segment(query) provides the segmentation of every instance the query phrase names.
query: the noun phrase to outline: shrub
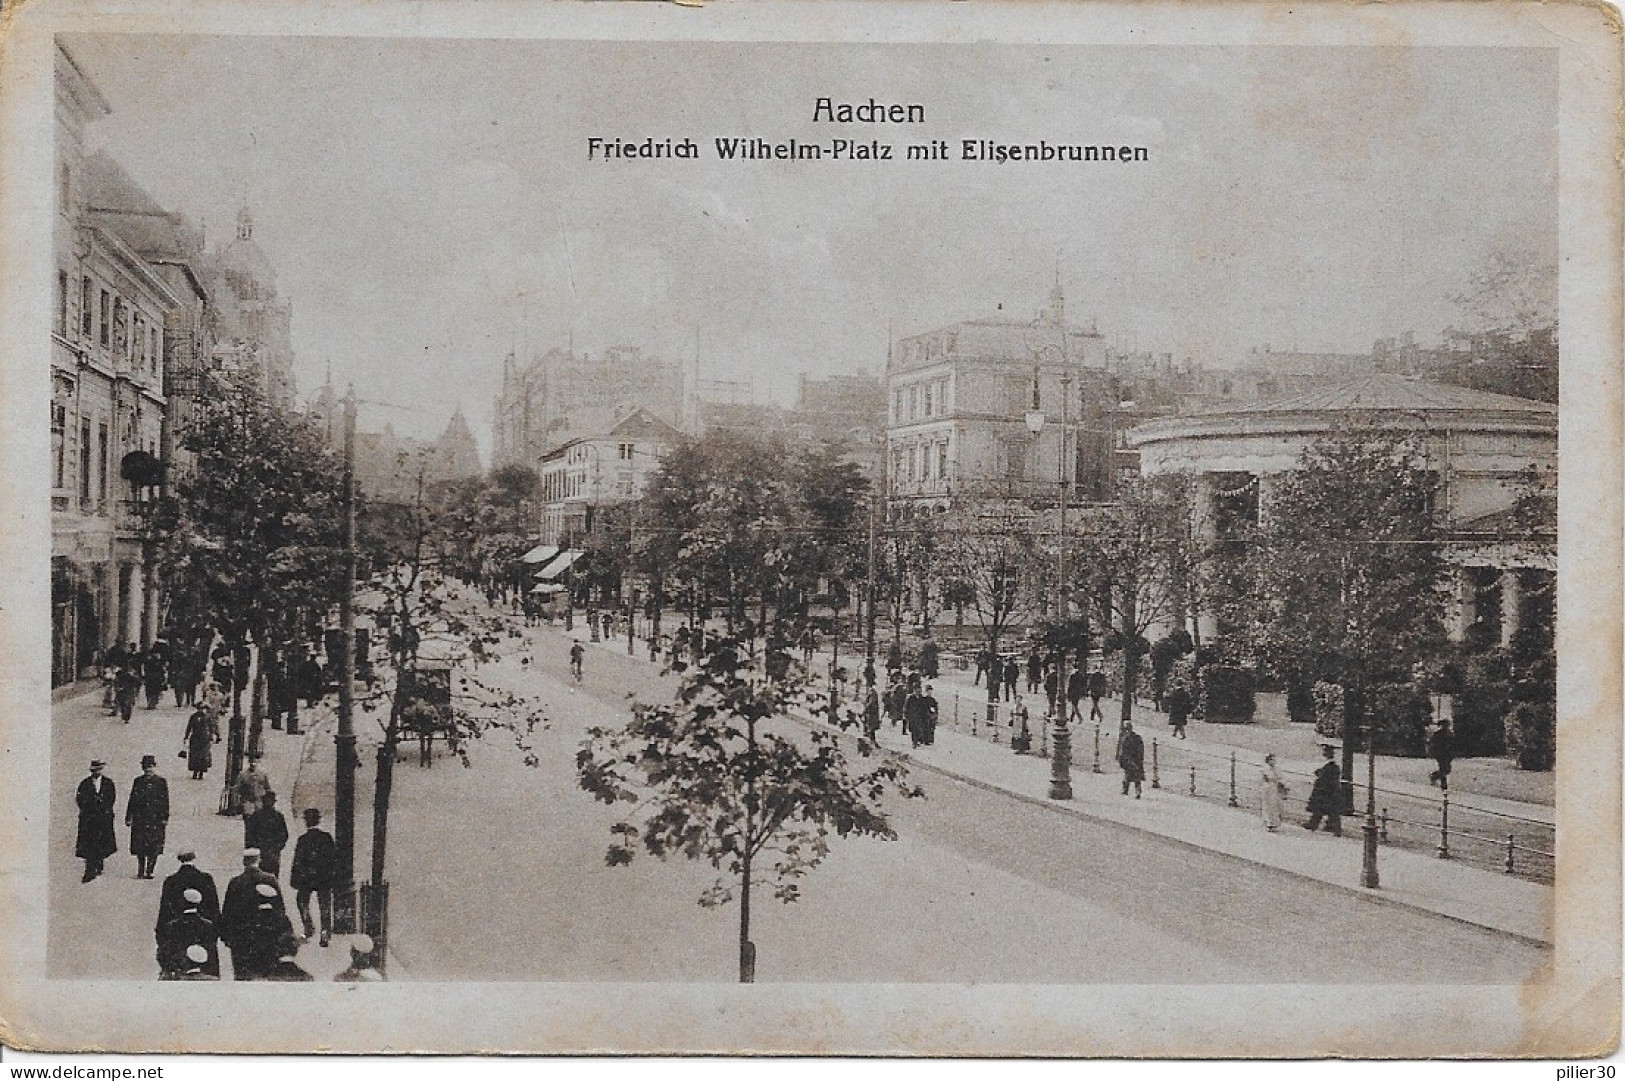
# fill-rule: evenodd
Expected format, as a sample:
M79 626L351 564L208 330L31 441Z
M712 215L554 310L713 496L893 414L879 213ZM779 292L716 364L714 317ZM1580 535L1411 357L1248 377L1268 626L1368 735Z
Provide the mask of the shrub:
M1425 756L1428 731L1432 711L1430 699L1426 692L1413 683L1377 685L1368 689L1365 704L1365 722L1370 725L1377 753L1413 757Z
M1468 657L1460 666L1460 683L1455 695L1453 730L1457 757L1501 755L1507 751L1507 720L1511 707L1510 667L1505 653L1496 650L1486 654Z
M1325 738L1336 739L1342 737L1344 714L1344 695L1342 686L1334 683L1316 682L1313 689L1315 731L1318 735Z
M1555 709L1549 702L1518 702L1507 715L1505 723L1505 743L1507 752L1521 770L1550 771L1555 765Z
M1232 666L1217 665L1204 669L1201 698L1203 719L1209 723L1250 723L1255 713L1254 678L1250 671Z

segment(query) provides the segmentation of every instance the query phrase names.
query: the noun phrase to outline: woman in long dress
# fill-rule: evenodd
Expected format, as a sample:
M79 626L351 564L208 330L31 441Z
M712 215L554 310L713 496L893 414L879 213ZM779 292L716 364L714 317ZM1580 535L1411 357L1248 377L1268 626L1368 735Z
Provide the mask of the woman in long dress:
M1261 773L1261 805L1263 821L1268 831L1276 831L1282 823L1283 802L1287 789L1277 766L1275 754L1266 754Z
M219 738L217 723L206 707L198 707L190 716L183 737L187 745L187 764L194 780L202 779L212 766L212 743L217 742Z

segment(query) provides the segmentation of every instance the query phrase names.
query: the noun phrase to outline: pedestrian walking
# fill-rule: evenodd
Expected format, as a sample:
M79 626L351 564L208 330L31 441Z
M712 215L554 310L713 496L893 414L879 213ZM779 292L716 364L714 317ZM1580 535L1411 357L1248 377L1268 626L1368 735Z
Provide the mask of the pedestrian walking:
M1035 646L1030 652L1026 662L1026 690L1029 695L1037 695L1041 690L1044 666L1042 656Z
M1184 683L1177 683L1165 693L1164 699L1173 738L1187 738L1186 728L1192 704L1192 696Z
M126 724L131 720L142 681L142 656L132 648L127 652L125 661L120 666L115 676L115 703L118 714Z
M167 643L159 638L145 653L142 664L142 683L148 710L155 710L163 692L167 687L168 673Z
M1454 756L1454 741L1450 718L1441 718L1428 740L1428 753L1435 761L1437 768L1429 774L1430 783L1438 786L1444 790L1448 790L1450 774Z
M197 888L186 888L179 896L180 908L166 917L162 911L155 930L156 946L155 958L159 967L161 980L187 979L187 974L200 972L209 978L218 979L220 973L218 949L219 939L217 919L209 916L203 909L204 896Z
M1043 687L1048 703L1047 715L1055 716L1060 693L1060 676L1058 666L1050 666L1045 674L1043 682Z
M130 852L138 859L138 879L153 879L158 855L162 854L170 808L167 780L157 773L155 756L148 754L140 759L142 773L133 780L128 796L124 821L130 832Z
M584 646L577 640L572 642L569 652L569 663L571 674L579 684L583 678Z
M249 753L245 767L236 780L233 791L239 805L246 831L248 818L258 810L266 794L272 791L270 779L261 767L261 752L255 751Z
M920 713L922 725L922 734L921 743L926 746L934 745L934 736L938 721L939 713L939 706L931 685L925 684L921 692L921 706Z
M891 683L886 694L886 709L890 726L895 728L904 722L906 701L908 693L906 686L901 677L901 672L893 670L891 674Z
M299 663L299 695L305 699L307 709L314 709L319 705L325 692L325 677L323 668L313 652L306 651L303 658Z
M1069 721L1082 721L1081 703L1087 692L1089 680L1082 670L1080 665L1075 665L1066 682L1066 696L1069 706L1068 715Z
M984 676L987 676L995 658L990 650L984 646L978 650L975 656L976 669L973 679L973 686L979 685Z
M245 821L245 846L260 850L260 868L274 879L280 875L280 856L290 836L285 818L276 805L276 795L274 791L266 790L257 809Z
M219 742L221 738L216 720L205 707L198 707L190 714L183 736L185 749L182 753L194 780L202 779L212 766L212 744Z
M1317 770L1306 808L1310 816L1302 827L1312 832L1318 829L1324 817L1329 832L1335 836L1341 836L1342 793L1340 788L1341 772L1335 757L1335 747L1323 744L1322 751L1325 760Z
M1122 794L1127 795L1130 784L1134 787L1136 800L1141 798L1144 775L1144 746L1143 739L1134 729L1131 721L1124 721L1119 732L1119 744L1117 754L1117 761L1122 771Z
M1103 721L1103 716L1100 706L1101 699L1105 696L1107 689L1107 682L1103 672L1095 671L1088 676L1088 695L1091 701L1091 707L1089 719L1093 721Z
M243 871L228 883L221 912L220 939L232 953L233 980L249 980L262 978L275 962L281 943L282 924L291 935L291 924L282 908L281 896L274 879L259 867L260 854L257 849L249 848L243 852Z
M1278 829L1282 821L1284 799L1289 794L1288 789L1277 766L1276 757L1272 752L1265 756L1260 778L1261 814L1266 829L1273 832Z
M290 885L295 891L296 908L301 920L304 936L308 940L316 930L310 914L310 902L312 895L316 897L320 920L320 947L328 947L332 926L332 900L338 866L335 839L320 827L321 813L317 808L308 808L302 813L306 829L296 843L290 871Z
M1011 723L1012 731L1010 742L1013 751L1018 754L1029 753L1031 746L1031 740L1029 711L1025 705L1022 696L1018 694L1011 709Z
M201 679L201 664L194 646L184 642L179 644L175 650L170 664L171 674L171 684L176 708L185 708L195 704L196 688Z
M188 849L177 854L178 868L163 881L156 927L160 928L189 904L196 904L202 914L217 926L220 918L219 893L213 877L195 865L196 853ZM198 901L186 902L184 896L187 890L196 890L200 895Z
M102 688L102 707L108 716L115 716L118 711L116 699L116 678L121 662L120 656L121 648L115 645L99 652L99 670Z
M102 774L106 764L98 758L89 763L89 775L79 783L76 793L78 816L75 856L85 861L82 882L90 882L103 872L105 859L117 851L114 823L116 796L114 784Z
M921 646L919 661L919 668L923 677L927 679L936 679L940 673L940 647L933 639L927 638Z
M863 711L863 726L865 734L872 740L877 738L880 727L880 719L881 711L878 692L872 684L867 689Z
M235 680L235 663L233 651L228 644L223 643L213 651L211 674L212 681L220 690L223 695L229 698L233 691Z
M1021 671L1019 661L1012 655L1003 666L1003 697L1006 702L1012 701L1016 695Z
M918 688L907 691L905 696L903 713L904 721L904 729L909 738L913 749L922 746L924 729L923 712L923 695Z

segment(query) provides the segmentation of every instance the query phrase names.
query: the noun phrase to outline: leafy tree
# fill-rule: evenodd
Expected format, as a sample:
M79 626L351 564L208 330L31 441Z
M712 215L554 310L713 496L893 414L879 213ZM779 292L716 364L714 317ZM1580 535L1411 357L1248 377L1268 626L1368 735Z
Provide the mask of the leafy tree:
M226 784L234 780L243 754L257 742L265 693L266 661L302 637L308 623L328 612L342 585L342 471L320 435L301 417L276 408L252 378L223 380L180 437L180 446L194 456L193 467L176 483L173 496L160 505L154 523L156 565L170 590L169 619L180 625L217 632L228 646L243 655L251 644L259 652L252 703L252 728L245 734L240 700L246 671L239 670L228 749Z
M896 839L882 805L889 792L918 797L899 760L885 755L867 771L853 765L842 748L839 733L860 723L854 712L843 715L838 726L800 729L783 716L795 690L794 681L763 679L768 658L748 656L739 638L719 636L709 640L700 662L686 671L672 704L634 704L630 722L621 729L590 728L576 759L580 787L608 805L632 804L639 814L614 825L606 859L610 867L629 864L639 849L662 860L674 855L707 863L719 873L716 882L698 900L706 908L739 900L739 981L754 981L755 947L749 936L753 888L764 887L785 904L799 899L802 880L827 856L831 837L865 836ZM854 740L859 757L875 756L877 747L861 735Z
M1016 518L1006 505L998 503L990 514L959 510L942 531L941 576L956 594L966 596L980 628L987 653L997 658L1002 641L1014 625L1036 608L1039 555L1029 523ZM996 725L1000 676L994 673L987 679L987 724Z
M1266 512L1250 567L1254 617L1247 628L1251 646L1269 668L1344 686L1343 761L1346 798L1352 800L1352 765L1358 734L1366 719L1366 690L1378 684L1407 682L1418 664L1430 662L1444 646L1444 564L1434 510L1435 476L1425 468L1422 452L1398 434L1366 425L1333 434L1306 448L1298 469L1281 476Z

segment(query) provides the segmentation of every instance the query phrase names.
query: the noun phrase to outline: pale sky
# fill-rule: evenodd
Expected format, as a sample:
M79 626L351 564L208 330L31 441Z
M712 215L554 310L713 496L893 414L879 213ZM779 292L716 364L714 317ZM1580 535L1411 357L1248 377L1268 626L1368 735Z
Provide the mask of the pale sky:
M1025 318L1043 305L1058 267L1072 317L1095 322L1111 343L1225 365L1257 346L1355 352L1410 329L1426 342L1465 319L1450 299L1497 248L1556 267L1556 52L1541 49L1481 49L684 44L76 35L64 40L114 110L90 133L163 205L206 223L212 243L229 240L238 206L247 202L292 314L300 396L320 385L326 364L362 397L416 407L414 412L363 407L363 425L436 435L459 402L487 453L492 401L509 348L632 344L673 359L699 354L706 378L754 378L760 396L789 401L797 373L879 372L890 326L898 338L997 310ZM880 139L897 147L928 139L1147 145L1151 161L1134 165L941 162L718 162L711 144L718 136ZM922 125L835 125L811 122L816 97L924 104ZM700 161L587 161L588 136L694 140Z

